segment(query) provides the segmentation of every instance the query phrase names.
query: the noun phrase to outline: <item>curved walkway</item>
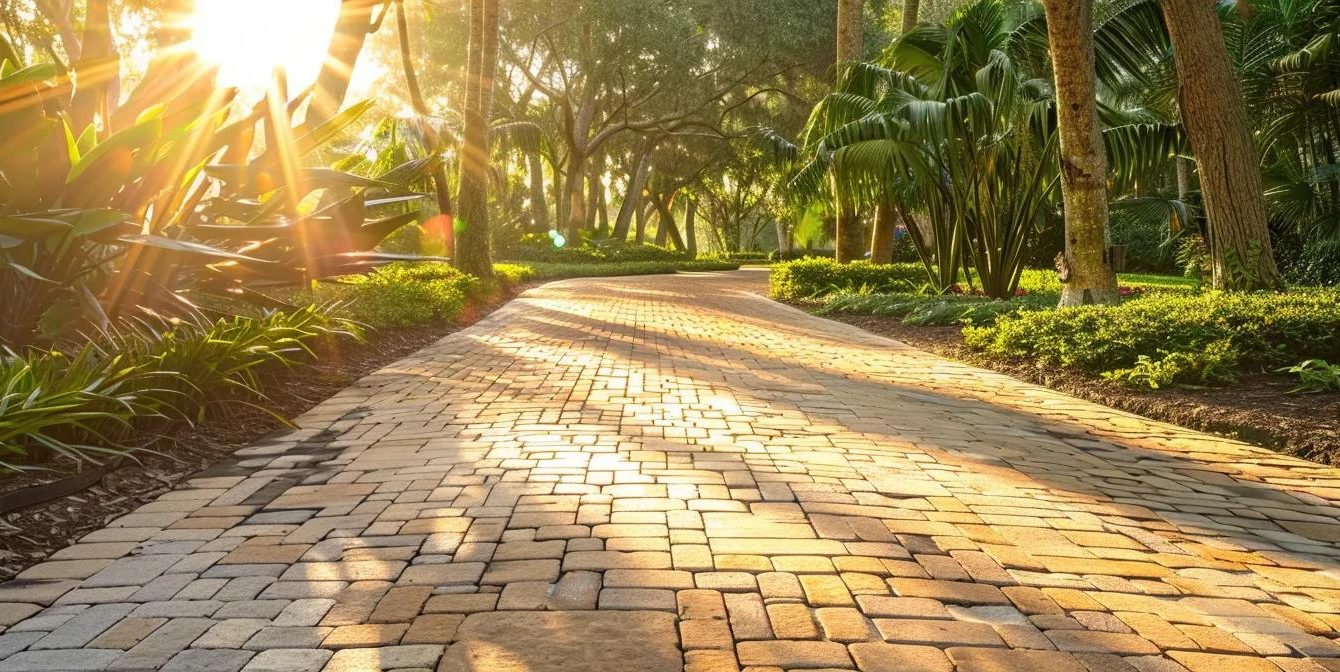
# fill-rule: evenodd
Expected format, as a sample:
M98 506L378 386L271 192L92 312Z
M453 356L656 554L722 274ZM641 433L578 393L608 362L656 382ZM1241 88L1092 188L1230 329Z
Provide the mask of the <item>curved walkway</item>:
M938 357L764 300L764 272L733 273L568 281L536 289L481 322L367 378L300 418L301 428L241 451L239 465L216 469L109 525L0 587L0 670L314 670L717 671L819 668L895 671L1340 671L1340 471L1131 416Z

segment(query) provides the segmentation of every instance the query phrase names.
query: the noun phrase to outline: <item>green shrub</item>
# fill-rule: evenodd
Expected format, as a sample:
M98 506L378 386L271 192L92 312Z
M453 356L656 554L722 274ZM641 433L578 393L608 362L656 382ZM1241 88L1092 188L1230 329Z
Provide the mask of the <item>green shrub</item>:
M230 402L253 404L264 401L264 373L312 359L316 341L333 337L360 337L356 326L330 314L330 307L310 306L287 312L273 311L257 316L164 321L140 320L102 333L73 354L35 349L0 356L0 469L17 470L61 456L80 461L95 461L101 457L126 454L135 447L127 444L134 430L143 430L147 421L168 419L201 419L211 404Z
M837 312L894 317L909 325L918 326L945 326L961 324L990 324L1000 317L1028 310L1052 309L1057 301L1055 296L1024 296L1006 302L981 296L961 295L936 295L909 293L883 294L868 294L857 292L847 292L830 297L819 312L825 314Z
M90 344L69 356L58 351L29 350L22 353L7 351L0 355L0 470L19 471L58 456L80 461L92 461L126 452L120 442L135 420L151 417L162 418L173 400L173 390L186 382L180 374L153 370L148 363L122 354L108 356L99 348Z
M636 245L632 244L618 245L608 244L601 246L589 245L556 247L548 236L529 234L518 242L498 252L497 257L511 261L554 263L612 263L687 260L687 255L652 245Z
M926 272L921 264L904 264L876 265L865 262L839 264L833 258L810 258L776 264L771 267L770 286L772 297L781 300L795 300L813 298L835 293L856 291L878 293L899 293L916 291L926 284Z
M1194 355L1222 347L1222 354L1236 353L1237 369L1247 369L1282 366L1301 357L1333 359L1340 355L1340 292L1332 290L1301 290L1284 294L1158 293L1134 299L1117 306L1086 306L1047 311L1025 312L999 319L994 325L964 329L966 344L995 356L1035 360L1040 366L1058 366L1091 373L1111 372L1136 367L1142 356L1162 362L1175 352Z
M1022 269L1019 286L1020 292L1026 294L1050 295L1058 300L1062 290L1062 284L1056 269Z
M315 358L314 344L322 339L339 338L362 339L362 332L356 324L334 315L342 310L338 305L320 306L314 304L289 311L267 311L257 316L228 316L210 320L203 317L161 325L144 321L106 333L99 344L108 351L144 364L152 370L170 372L181 376L182 385L172 388L175 395L167 400L182 414L202 418L209 404L217 401L256 400L264 397L263 373L274 368L287 368Z
M502 289L509 289L533 281L536 275L534 267L523 264L494 264L493 268L494 274L494 280Z
M344 278L341 282L316 284L312 290L299 296L298 301L339 302L344 305L344 315L375 328L405 327L452 321L459 316L468 301L484 290L479 280L444 263L404 264L385 265L366 274Z
M1236 376L1239 355L1225 340L1210 345L1204 352L1163 352L1158 360L1141 354L1132 368L1103 372L1103 378L1139 387L1158 389L1176 384L1205 384L1231 382Z
M1311 393L1340 392L1340 365L1334 365L1322 359L1311 359L1292 367L1281 368L1276 372L1294 374L1299 378L1299 386L1290 391L1293 393Z
M1133 272L1180 273L1183 269L1177 264L1176 253L1178 246L1176 241L1171 241L1167 218L1146 217L1130 211L1115 210L1111 222L1112 245L1125 247L1125 270Z

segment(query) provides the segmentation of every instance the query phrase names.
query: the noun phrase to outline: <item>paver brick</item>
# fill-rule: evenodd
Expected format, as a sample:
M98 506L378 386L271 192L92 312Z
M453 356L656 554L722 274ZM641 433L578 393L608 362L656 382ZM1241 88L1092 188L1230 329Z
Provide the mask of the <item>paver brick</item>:
M0 670L159 669L330 671L472 669L763 672L810 669L1096 672L1340 672L1340 577L1327 559L1337 554L1340 471L1121 413L934 356L856 329L766 302L765 272L562 281L534 290L486 319L366 378L296 419L298 426L240 451L227 476L197 478L88 535L0 588Z

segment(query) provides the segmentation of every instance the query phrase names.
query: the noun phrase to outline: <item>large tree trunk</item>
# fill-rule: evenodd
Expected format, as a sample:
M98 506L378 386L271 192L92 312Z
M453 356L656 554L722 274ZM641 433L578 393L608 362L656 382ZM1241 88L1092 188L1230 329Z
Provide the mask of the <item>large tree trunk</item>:
M920 0L904 0L902 23L902 34L905 35L912 31L917 25L919 21L919 16Z
M356 63L373 24L372 16L375 8L383 4L381 0L341 0L340 12L327 52L327 57L316 80L306 119L307 124L315 126L325 122L338 112L346 96Z
M871 243L871 262L875 264L892 264L893 258L897 220L894 206L885 198L879 204L876 211Z
M1183 120L1196 160L1210 237L1213 266L1213 283L1216 289L1240 290L1275 289L1284 284L1276 267L1268 229L1259 158L1235 72L1223 38L1222 27L1214 3L1204 0L1165 0L1161 3L1173 47L1179 83L1179 101Z
M435 155L441 155L437 133L426 124L429 111L422 92L412 58L412 51L404 0L396 0L396 17L402 68L411 102L418 121L422 126L427 151ZM444 159L437 162L431 176L435 192L439 215L433 222L426 223L430 228L439 229L443 237L447 256L454 256L455 249L453 215L453 204ZM435 222L438 226L430 226Z
M457 259L460 270L482 278L490 278L492 274L488 212L489 119L493 100L493 80L496 73L499 27L498 0L471 0L471 31L468 56L467 95L465 107L465 128L462 152L462 168Z
M1108 252L1108 209L1106 181L1108 163L1100 131L1096 104L1093 0L1044 0L1055 80L1060 140L1060 161L1065 210L1065 249L1062 267L1062 306L1098 303L1117 303L1119 299L1116 277Z
M864 51L863 28L863 18L864 0L838 0L837 17L837 60L839 64L860 60Z

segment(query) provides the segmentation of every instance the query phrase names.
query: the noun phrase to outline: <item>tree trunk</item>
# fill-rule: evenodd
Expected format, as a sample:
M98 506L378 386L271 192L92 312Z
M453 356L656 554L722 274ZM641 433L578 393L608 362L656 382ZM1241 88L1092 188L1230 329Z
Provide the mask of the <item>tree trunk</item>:
M646 236L646 228L648 216L646 205L639 200L636 210L636 221L635 244L640 245L645 244Z
M669 243L677 250L683 252L687 248L675 222L672 207L672 202L668 197L660 196L655 196L653 200L659 215L659 221L657 239L657 245L664 247Z
M920 0L904 0L903 14L902 19L902 35L906 35L916 27L919 21L919 16Z
M617 244L622 244L626 242L635 214L639 211L641 204L641 194L644 189L650 174L650 152L649 145L644 142L643 148L636 157L633 169L630 174L628 186L616 221L612 237Z
M76 85L71 106L71 115L75 134L78 134L98 117L106 119L118 101L120 59L113 40L109 11L108 0L88 0L81 42L77 46L80 56L73 64Z
M835 256L838 263L848 263L860 259L869 248L863 238L860 231L859 216L854 204L848 201L842 197L838 187L839 178L835 172L832 177L833 195L837 206L834 221L834 234Z
M596 230L600 235L607 235L610 229L608 197L602 181L602 187L598 193L598 198L596 206L596 220L595 224Z
M893 204L886 199L880 202L877 207L871 242L871 262L875 264L887 264L892 263L894 250L897 221Z
M696 259L697 254L696 225L697 203L692 199L688 199L686 206L685 233L686 250L687 254L690 259Z
M538 232L548 232L550 228L545 190L543 164L541 154L537 151L528 152L530 187L530 195L534 229Z
M425 149L432 154L440 156L440 148L436 132L432 128L427 128L426 119L430 114L422 92L412 58L412 51L404 0L396 0L396 13L401 63L412 105L419 123L423 125L423 135L426 145ZM447 257L454 256L455 250L453 215L453 203L450 192L450 186L446 171L445 159L438 162L431 175L434 186L439 215L435 220L441 226L433 227L441 230Z
M597 211L600 201L600 193L603 188L603 184L600 179L603 168L603 161L598 154L596 159L588 162L586 214L586 228L593 231L596 227L598 219Z
M1191 181L1190 168L1188 160L1179 156L1175 160L1176 178L1178 199L1185 203L1189 198L1191 187Z
M658 223L657 232L654 241L655 246L666 247L668 239L668 221L669 217L666 213L665 209L657 196L653 196L654 205L657 211L658 217Z
M581 233L587 222L586 209L586 196L584 190L584 180L587 161L587 157L574 153L570 158L567 191L567 198L569 205L566 237L569 243L575 246L580 245Z
M1065 217L1065 250L1061 268L1063 287L1060 306L1116 302L1120 299L1115 273L1110 263L1108 229L1109 215L1106 184L1108 162L1100 131L1096 104L1093 0L1044 0L1055 80L1060 140L1060 158Z
M306 118L308 125L315 126L329 120L338 112L346 96L356 63L372 26L372 16L375 8L383 4L381 0L341 0L340 11L327 53L327 57L316 80Z
M839 65L861 59L864 51L863 18L864 0L838 0L837 15L837 61Z
M859 213L851 203L840 203L836 223L835 257L839 263L849 263L863 259L866 251L869 249L863 236Z
M1234 69L1223 38L1222 27L1214 3L1201 0L1165 0L1161 3L1172 44L1179 83L1179 102L1183 120L1197 164L1213 257L1213 284L1216 289L1238 290L1277 289L1284 285L1275 263L1269 234L1260 167L1260 161Z
M465 125L462 153L462 169L457 259L460 270L481 278L490 278L492 274L488 212L489 117L492 109L494 79L496 72L499 27L498 0L471 0L471 32L469 44Z

